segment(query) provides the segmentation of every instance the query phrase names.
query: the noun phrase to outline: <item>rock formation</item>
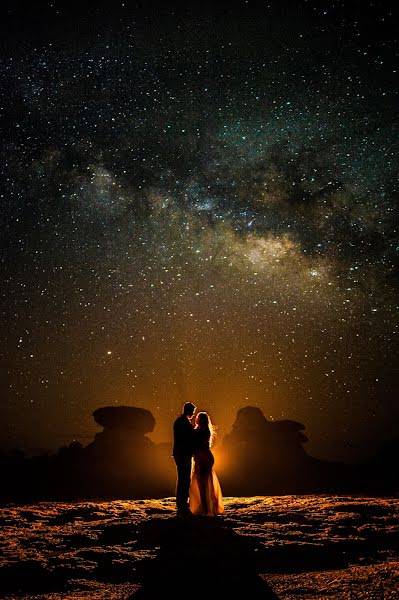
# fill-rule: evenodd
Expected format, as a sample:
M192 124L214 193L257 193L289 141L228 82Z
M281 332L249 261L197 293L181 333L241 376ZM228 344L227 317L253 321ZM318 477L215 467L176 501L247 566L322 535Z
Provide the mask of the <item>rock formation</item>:
M224 477L227 487L236 488L235 494L241 491L249 494L272 493L282 493L288 488L300 490L306 488L308 484L310 459L303 446L307 439L303 432L305 426L298 422L290 420L268 421L261 410L256 407L247 406L239 410L231 432L224 437L222 446L223 462L225 464Z
M157 466L157 451L156 446L145 434L152 432L155 425L155 420L151 412L141 408L125 406L103 407L94 411L93 416L96 422L105 429L101 432L96 434L94 441L86 447L85 452L90 469L89 473L92 486L98 489L98 493L102 493L106 490L112 495L144 495L151 494L157 484L156 476Z

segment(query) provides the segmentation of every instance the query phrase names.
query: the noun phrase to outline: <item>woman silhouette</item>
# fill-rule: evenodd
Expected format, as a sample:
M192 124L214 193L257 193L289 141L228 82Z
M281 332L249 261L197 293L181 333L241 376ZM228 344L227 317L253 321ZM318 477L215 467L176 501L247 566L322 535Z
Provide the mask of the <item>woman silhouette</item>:
M199 412L196 417L194 432L194 468L190 487L189 498L189 503L191 512L196 515L213 516L223 513L224 509L221 488L213 466L214 464L214 457L210 449L213 441L214 433L213 427L209 415L205 412Z

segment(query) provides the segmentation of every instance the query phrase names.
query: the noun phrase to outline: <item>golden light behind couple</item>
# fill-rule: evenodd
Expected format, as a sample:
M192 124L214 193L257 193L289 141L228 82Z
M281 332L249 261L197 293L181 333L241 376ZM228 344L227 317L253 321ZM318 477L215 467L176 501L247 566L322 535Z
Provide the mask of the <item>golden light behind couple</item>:
M176 464L177 472L176 500L177 514L183 517L192 515L211 516L222 514L224 510L222 492L214 467L214 457L211 450L214 436L214 429L208 413L202 411L197 414L193 423L193 417L197 407L188 401L183 407L182 414L175 420L173 428L174 437L173 456Z

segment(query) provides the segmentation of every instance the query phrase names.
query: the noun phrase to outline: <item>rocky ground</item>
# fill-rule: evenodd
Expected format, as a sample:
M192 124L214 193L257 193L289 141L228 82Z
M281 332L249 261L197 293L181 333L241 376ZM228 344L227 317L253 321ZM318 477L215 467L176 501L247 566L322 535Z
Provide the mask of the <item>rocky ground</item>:
M391 599L399 597L399 504L397 499L311 495L238 498L227 498L224 517L183 520L175 519L173 498L157 500L114 501L48 502L20 506L8 505L0 508L0 596L3 600L20 598L48 600L163 598L210 599L214 598L345 599Z

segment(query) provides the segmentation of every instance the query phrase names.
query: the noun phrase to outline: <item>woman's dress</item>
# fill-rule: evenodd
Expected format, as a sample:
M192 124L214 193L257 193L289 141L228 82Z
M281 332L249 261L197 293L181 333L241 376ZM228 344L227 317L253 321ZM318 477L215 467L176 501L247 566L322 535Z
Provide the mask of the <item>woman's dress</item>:
M194 467L191 482L189 496L189 503L191 512L196 515L211 516L215 516L224 512L223 498L220 485L217 476L213 467L214 463L214 458L210 448L209 438L210 439L209 431L195 430L194 435L195 448L194 453Z

